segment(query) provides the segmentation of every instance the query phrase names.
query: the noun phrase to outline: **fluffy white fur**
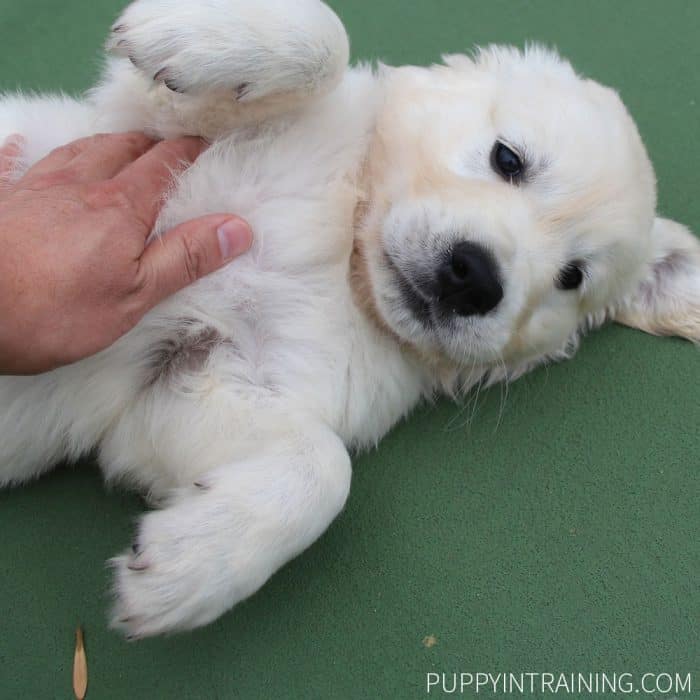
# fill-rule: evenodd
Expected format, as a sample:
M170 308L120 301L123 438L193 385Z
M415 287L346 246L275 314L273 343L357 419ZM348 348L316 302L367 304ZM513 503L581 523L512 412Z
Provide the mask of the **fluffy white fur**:
M338 18L318 0L156 0L136 0L114 26L104 80L85 99L5 97L0 103L0 138L18 131L27 138L25 167L65 142L96 132L141 129L164 137L196 132L215 143L175 184L153 236L202 213L233 211L250 221L257 241L249 254L158 307L129 335L96 357L36 378L0 378L0 486L27 482L63 459L77 459L96 447L106 479L129 482L162 506L142 518L134 550L114 559L116 604L112 622L133 638L189 628L211 621L259 588L273 572L316 540L344 506L350 487L350 451L373 445L423 398L466 390L476 382L517 376L545 359L570 356L582 331L613 318L642 329L700 340L700 245L682 226L656 218L654 174L633 122L614 92L577 76L569 64L547 50L492 47L432 68L347 68L348 42ZM463 239L488 245L503 272L504 300L485 316L418 320L405 302L405 285L430 277L445 250ZM498 139L518 148L528 164L527 177L518 185L504 181L491 168L490 152ZM563 291L555 284L561 269L573 260L585 262L586 279L581 290Z

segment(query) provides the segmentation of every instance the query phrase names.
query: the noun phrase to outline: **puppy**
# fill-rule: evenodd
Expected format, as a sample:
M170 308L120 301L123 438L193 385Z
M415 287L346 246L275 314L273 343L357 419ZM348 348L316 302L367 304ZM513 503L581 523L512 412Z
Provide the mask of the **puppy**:
M62 97L5 97L0 104L0 135L25 134L27 166L67 141L101 131L144 130L161 137L198 133L214 143L195 165L176 179L153 236L191 217L232 210L249 220L258 237L250 254L167 301L147 316L135 330L100 355L39 377L0 378L0 486L11 486L35 478L63 459L75 460L95 449L106 480L125 482L149 496L161 508L142 517L133 549L113 560L116 601L112 624L134 638L205 625L254 592L279 568L314 542L342 510L352 481L349 452L375 445L391 427L427 396L463 394L476 383L512 380L546 360L572 357L583 333L608 321L700 342L700 244L683 226L656 217L655 175L635 125L615 92L577 75L568 63L546 49L489 47L471 56L448 56L440 67L348 67L348 38L338 18L319 0L157 0L136 0L112 29L104 80L81 102Z

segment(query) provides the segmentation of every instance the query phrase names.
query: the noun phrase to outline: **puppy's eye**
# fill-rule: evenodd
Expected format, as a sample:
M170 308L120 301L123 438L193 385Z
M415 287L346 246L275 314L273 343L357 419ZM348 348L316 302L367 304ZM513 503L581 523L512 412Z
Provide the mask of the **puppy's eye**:
M524 169L523 163L521 157L510 148L501 142L497 142L492 150L491 159L491 164L496 173L497 173L505 179L511 181L517 181L522 176Z
M557 280L557 287L562 290L568 291L578 289L582 284L584 280L584 275L582 263L574 262L568 265L561 271Z

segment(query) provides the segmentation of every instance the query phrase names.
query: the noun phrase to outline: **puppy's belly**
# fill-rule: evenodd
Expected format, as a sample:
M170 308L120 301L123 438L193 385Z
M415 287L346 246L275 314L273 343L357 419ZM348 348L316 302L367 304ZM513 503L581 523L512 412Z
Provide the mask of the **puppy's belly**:
M148 316L134 334L123 341L118 349L141 369L133 397L101 440L101 463L108 479L126 479L157 496L191 481L210 469L254 456L309 424L321 423L331 428L350 448L374 445L427 391L423 376L402 353L397 344L377 331L353 304L346 278L333 266L306 277L284 278L280 271L261 270L252 259L234 265L177 296Z

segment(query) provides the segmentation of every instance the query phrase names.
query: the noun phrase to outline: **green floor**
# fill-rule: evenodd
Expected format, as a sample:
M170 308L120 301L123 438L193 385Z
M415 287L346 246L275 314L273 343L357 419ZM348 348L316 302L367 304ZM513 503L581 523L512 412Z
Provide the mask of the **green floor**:
M92 465L60 471L29 488L0 495L0 698L69 698L73 627L85 624L91 675L90 698L281 698L286 699L423 698L427 672L694 672L692 697L700 697L700 450L699 357L697 349L681 341L654 339L622 328L610 328L590 338L575 361L535 373L511 387L506 397L497 387L466 408L445 404L423 410L392 433L377 452L357 460L353 496L345 513L314 548L280 572L263 591L216 624L190 635L129 645L105 628L109 576L103 562L129 543L133 520L142 507L135 496L105 492ZM539 40L558 45L586 73L620 89L639 123L658 170L662 212L700 229L700 0L481 0L336 0L332 3L349 25L357 58L379 57L388 62L428 62L479 43ZM119 0L5 0L0 6L0 89L81 91L97 74L100 42L121 4Z

